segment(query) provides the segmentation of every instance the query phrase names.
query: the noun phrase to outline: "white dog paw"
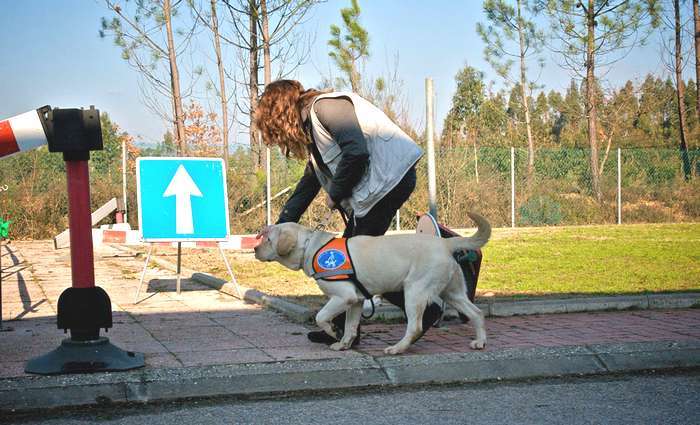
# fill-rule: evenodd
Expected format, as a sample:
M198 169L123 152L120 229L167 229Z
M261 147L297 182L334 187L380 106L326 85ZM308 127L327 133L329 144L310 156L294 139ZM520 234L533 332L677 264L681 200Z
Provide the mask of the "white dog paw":
M349 347L347 345L341 342L337 342L331 345L330 344L330 349L337 351L345 350Z
M396 345L390 346L384 349L384 353L390 355L394 355L403 353L405 350L398 346L398 344Z
M480 350L484 348L486 344L486 341L484 340L474 340L470 342L470 346L471 348L476 350Z

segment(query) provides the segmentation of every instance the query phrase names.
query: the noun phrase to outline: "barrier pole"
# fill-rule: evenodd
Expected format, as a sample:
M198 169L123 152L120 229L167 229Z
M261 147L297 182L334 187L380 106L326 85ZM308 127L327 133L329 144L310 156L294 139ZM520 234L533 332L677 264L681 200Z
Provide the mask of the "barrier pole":
M621 150L618 146L617 153L617 214L617 225L622 224L621 201Z
M127 158L126 141L122 139L122 183L123 199L124 217L123 219L125 223L128 223L128 216L127 193Z
M437 220L436 183L435 157L434 146L434 123L433 102L434 98L433 93L433 82L432 78L425 78L426 102L426 128L428 163L428 178L429 200L429 210L431 215Z
M90 195L88 161L83 159L76 161L66 161L68 189L69 211L70 244L72 285L75 288L93 288L95 285L91 214L90 207Z
M515 229L515 165L514 167L515 159L515 152L514 147L511 147L511 227Z

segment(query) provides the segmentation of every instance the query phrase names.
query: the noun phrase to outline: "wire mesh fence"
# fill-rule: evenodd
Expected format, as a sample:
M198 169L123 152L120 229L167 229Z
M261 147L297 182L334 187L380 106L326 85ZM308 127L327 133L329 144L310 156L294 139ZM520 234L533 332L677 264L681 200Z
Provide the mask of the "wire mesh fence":
M679 151L668 149L621 149L619 165L616 150L599 152L599 190L595 189L591 171L589 149L544 148L536 150L532 169L528 165L527 149L494 147L438 149L436 162L438 213L441 221L454 227L471 226L465 212L471 210L479 211L490 219L495 226L534 226L553 225L616 224L619 212L623 223L696 221L700 216L700 186L698 182L700 151L690 151L691 173L686 180ZM423 204L423 210L427 209L426 176L425 166L419 164L419 187L412 200L414 209ZM621 211L618 211L618 183L621 191ZM621 177L618 182L618 166Z
M594 188L590 170L590 149L542 148L536 151L532 169L528 165L527 149L503 147L437 147L436 151L437 208L439 221L455 228L473 226L465 212L478 211L498 227L600 224L615 224L620 214L622 223L686 222L700 220L700 150L689 151L690 173L686 179L679 150L671 149L627 148L620 151L619 170L617 150L599 152L599 194ZM0 169L0 187L8 189L0 192L0 217L12 220L12 237L48 238L65 229L67 224L67 206L65 172L61 157L40 150L4 160ZM232 234L253 233L266 223L266 178L264 169L256 171L251 165L250 152L241 149L230 157L227 176L231 229ZM271 160L271 214L273 223L304 171L305 162L286 159L273 149ZM122 196L121 161L107 162L91 161L92 206L94 210L111 198ZM400 210L400 229L414 229L417 215L429 210L427 160L421 159L417 165L417 186L412 196ZM135 177L132 157L127 172L127 201L131 226L138 227ZM328 214L322 196L318 196L302 219L302 224L314 226ZM344 224L337 214L329 226L340 231ZM618 189L621 195L618 209Z

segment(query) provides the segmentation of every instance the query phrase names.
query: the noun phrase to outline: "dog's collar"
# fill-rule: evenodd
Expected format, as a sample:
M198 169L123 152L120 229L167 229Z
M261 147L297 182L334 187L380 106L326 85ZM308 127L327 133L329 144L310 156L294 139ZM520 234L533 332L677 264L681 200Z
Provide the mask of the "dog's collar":
M312 234L307 240L304 247L304 262L303 269L306 275L310 277L314 275L313 264L313 257L317 249L336 237L333 234L321 231L317 231L312 233Z

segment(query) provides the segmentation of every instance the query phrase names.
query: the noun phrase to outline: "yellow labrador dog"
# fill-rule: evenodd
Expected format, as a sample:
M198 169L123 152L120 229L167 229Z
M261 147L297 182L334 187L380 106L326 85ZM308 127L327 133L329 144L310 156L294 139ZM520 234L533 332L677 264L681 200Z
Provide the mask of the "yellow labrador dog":
M486 336L483 312L467 299L464 277L458 264L452 256L455 251L467 249L474 250L486 245L491 233L491 227L487 220L477 214L468 213L478 226L477 232L469 237L440 238L432 235L418 234L389 235L376 237L366 236L356 236L348 239L347 247L352 259L356 277L371 295L376 295L403 290L405 297L405 309L408 322L405 335L398 343L383 350L388 354L402 354L422 332L422 315L427 305L437 296L469 318L476 331L476 339L470 342L471 349L483 349L486 343ZM313 231L295 223L286 223L267 227L262 234L263 240L255 249L255 257L262 261L276 261L293 270L302 270L310 277L314 276L312 260L321 247L334 238L333 234L322 231ZM349 349L355 337L362 312L363 296L351 280L327 280L322 278L315 280L329 300L316 316L317 325L330 335L338 338L330 323L332 319L343 312L347 313L344 332L341 340L330 347L335 350Z

